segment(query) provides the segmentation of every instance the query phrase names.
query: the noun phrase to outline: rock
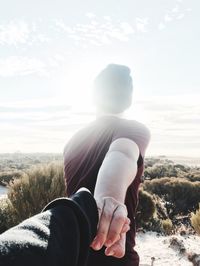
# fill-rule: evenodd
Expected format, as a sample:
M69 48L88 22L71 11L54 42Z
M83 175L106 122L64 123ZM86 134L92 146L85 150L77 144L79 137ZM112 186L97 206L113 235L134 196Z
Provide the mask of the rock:
M192 262L193 264L193 266L200 266L200 254L193 253L189 253L191 254L188 254L188 260Z

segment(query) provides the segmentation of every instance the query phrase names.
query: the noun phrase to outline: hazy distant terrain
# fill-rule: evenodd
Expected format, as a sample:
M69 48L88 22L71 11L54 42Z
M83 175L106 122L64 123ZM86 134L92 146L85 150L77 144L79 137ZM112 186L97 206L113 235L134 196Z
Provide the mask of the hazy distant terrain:
M147 159L152 157L154 158L167 159L173 161L174 163L186 165L191 166L200 166L200 157L178 156L166 156L163 155L159 156L148 156Z
M62 154L52 153L0 153L0 172L4 171L15 170L24 170L30 168L31 166L45 163L49 163L49 162L62 160Z
M191 157L177 156L167 156L168 159L174 161L175 163L184 164L191 166L200 166L200 156L199 158L195 157Z
M0 171L5 171L18 169L19 170L23 170L29 168L34 165L52 162L53 161L62 161L63 159L63 155L59 153L0 153ZM165 160L170 160L174 162L175 163L184 164L190 166L200 166L200 156L199 158L195 157L171 156L156 156L150 157L150 156L146 158L147 160L152 158L156 159Z

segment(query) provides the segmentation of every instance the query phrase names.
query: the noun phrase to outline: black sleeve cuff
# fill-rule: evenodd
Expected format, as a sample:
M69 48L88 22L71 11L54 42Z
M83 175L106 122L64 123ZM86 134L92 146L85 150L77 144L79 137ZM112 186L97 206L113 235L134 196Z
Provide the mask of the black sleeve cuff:
M96 202L94 198L88 189L84 188L83 188L69 198L64 198L66 197L56 199L51 202L45 206L45 208L41 211L43 212L50 209L54 208L58 206L66 206L71 207L74 211L79 221L81 221L81 227L86 229L86 228L89 224L89 242L91 243L96 234L98 221L98 212Z

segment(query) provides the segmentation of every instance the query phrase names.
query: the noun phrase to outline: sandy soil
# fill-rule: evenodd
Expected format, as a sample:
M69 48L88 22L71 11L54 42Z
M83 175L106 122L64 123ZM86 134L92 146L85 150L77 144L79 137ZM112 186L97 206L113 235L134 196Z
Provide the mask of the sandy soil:
M195 265L187 259L187 255L190 253L196 253L200 255L200 236L189 235L183 236L176 235L172 236L159 236L154 232L149 232L145 233L138 233L136 241L136 245L135 249L136 249L140 256L140 266L152 266L150 265L157 266L190 266ZM175 237L179 242L183 244L187 252L181 253L180 248L170 245L170 240ZM196 265L200 266L200 262ZM152 265L152 260L154 261Z

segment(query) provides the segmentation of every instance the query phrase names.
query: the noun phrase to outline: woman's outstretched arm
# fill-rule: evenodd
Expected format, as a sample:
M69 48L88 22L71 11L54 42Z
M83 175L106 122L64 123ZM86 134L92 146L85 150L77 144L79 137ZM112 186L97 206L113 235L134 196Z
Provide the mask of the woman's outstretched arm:
M129 228L128 224L129 220L127 217L127 211L124 202L127 189L134 179L137 172L137 162L139 155L139 150L137 144L132 140L125 138L119 138L112 143L106 155L98 174L97 181L94 194L100 214L100 218L99 222L97 235L91 246L96 250L100 250L104 244L107 248L106 251L106 255L111 255L117 257L122 257L125 252L125 234ZM118 243L117 247L114 243Z

